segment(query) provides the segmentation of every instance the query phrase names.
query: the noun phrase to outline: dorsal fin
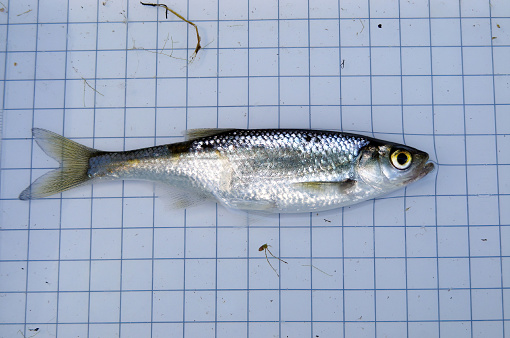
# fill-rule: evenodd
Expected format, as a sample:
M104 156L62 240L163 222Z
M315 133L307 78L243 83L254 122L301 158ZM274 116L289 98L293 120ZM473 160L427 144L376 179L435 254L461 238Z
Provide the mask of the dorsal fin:
M185 133L186 140L189 141L197 139L216 135L225 132L235 130L234 128L203 128L201 129L194 129L186 130Z

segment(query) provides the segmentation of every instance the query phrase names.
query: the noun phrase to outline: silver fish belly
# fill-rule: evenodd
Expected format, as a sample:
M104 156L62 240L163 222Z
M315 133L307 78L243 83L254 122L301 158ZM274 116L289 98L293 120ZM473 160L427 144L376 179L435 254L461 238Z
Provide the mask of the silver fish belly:
M190 131L188 141L123 152L105 152L89 148L43 129L34 129L34 138L45 152L60 162L61 167L41 177L19 195L21 200L44 197L90 182L115 179L149 180L168 187L174 196L174 204L186 207L200 200L214 200L230 208L255 211L288 213L326 210L349 205L389 193L423 177L433 169L433 164L428 163L428 154L411 147L358 135L329 131L264 129L258 130L233 129L229 130L213 129Z

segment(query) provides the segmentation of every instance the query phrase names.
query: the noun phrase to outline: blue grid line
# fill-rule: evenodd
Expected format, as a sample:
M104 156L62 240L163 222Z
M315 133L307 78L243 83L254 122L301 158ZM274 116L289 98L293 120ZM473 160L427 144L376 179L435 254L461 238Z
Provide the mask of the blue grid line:
M151 337L153 336L154 322L154 304L155 292L154 285L155 255L155 233L156 229L155 225L156 209L156 192L155 190L156 186L154 185L152 200L152 248L151 253L152 257L151 272L151 304L150 315L151 319L150 328L150 333ZM157 146L157 137L158 105L158 79L159 53L155 53L155 71L154 82L155 86L154 97L154 128L153 130L154 134L154 138L153 146ZM156 7L156 27L156 50L159 50L159 38L160 34L159 29L160 28L159 21L161 11Z
M246 244L246 290L246 323L246 337L249 337L250 327L250 292L249 294L250 286L250 249L250 225L247 219ZM250 101L250 82L249 80L251 75L250 72L250 52L248 49L247 56L247 75L248 79L247 84L247 103L251 102ZM250 46L250 0L247 0L247 45ZM249 129L250 127L250 107L248 104L247 108L247 115L246 128Z
M118 327L119 337L122 337L122 317L123 291L123 270L124 266L123 262L124 252L124 208L125 204L124 200L125 194L125 183L126 182L122 181L121 198L121 218L120 261L120 272L119 313L118 317L119 319ZM127 77L128 71L128 59L129 55L127 46L129 45L129 20L126 25L126 35L125 39L126 45L125 57L124 78L124 108L123 112L124 116L124 122L123 134L124 138L123 143L123 150L126 150L126 140L127 118L127 91L128 81ZM126 18L129 18L129 0L126 0L126 7L125 14Z
M492 81L492 86L494 106L493 108L494 122L494 141L496 152L495 151L496 157L495 156L496 164L496 173L495 177L496 181L496 190L497 198L498 216L497 214L499 225L498 233L499 239L499 251L500 257L499 261L500 267L501 299L501 310L502 318L505 319L504 292L504 282L503 259L502 234L501 213L500 186L499 175L498 142L497 129L498 131L496 108L496 95L494 58L494 46L492 46L491 51L491 59ZM490 26L490 35L494 37L492 22L493 24L492 12L492 8L493 7L489 6ZM505 327L505 323L503 323L502 328L502 334L504 338L506 336ZM491 38L491 45L493 45L493 41Z
M59 217L58 224L59 222L58 237L58 251L57 274L57 280L56 303L56 324L55 333L58 338L59 320L60 287L61 265L61 259L62 237L62 207L63 205L62 194L59 194L58 198L59 200ZM66 107L67 77L68 64L67 61L69 53L66 53L65 61L64 84L63 107ZM69 35L69 8L70 0L67 0L67 5L66 22L66 50L68 49ZM65 127L66 115L64 111L62 122L62 127L63 135L65 135ZM35 92L34 95L35 98ZM35 102L34 105L35 108Z
M435 213L434 217L435 225L435 234L436 256L437 256L436 265L437 287L439 288L440 273L439 272L439 246L438 225L437 208L438 204L437 199L437 179L439 170L440 170L439 165L436 165L435 181L434 190L434 207ZM434 82L433 67L432 62L430 62L430 77L431 93L432 131L434 154L437 160L436 140L435 119L435 111ZM433 54L432 47L432 35L431 28L432 24L430 0L428 0L428 8L429 36L429 40L431 45L429 49L429 57L431 61L432 59ZM437 300L438 304L438 317L439 323L438 322L439 337L441 334L441 328L440 297L438 292Z
M467 230L468 236L467 240L468 244L469 270L469 276L471 276L472 269L471 262L471 239L470 223L469 210L469 200L467 196L466 197L466 203L467 207L466 210ZM459 29L461 49L460 51L461 55L461 75L464 75L463 39L462 24L462 5L459 0ZM473 301L472 292L470 289L470 316L471 334L473 338ZM462 81L462 101L464 105L466 100L466 99L464 78ZM464 150L465 164L467 164L467 142L465 134L464 134ZM463 106L463 112L464 122L463 127L464 133L466 132L466 113L465 106ZM469 191L468 183L468 177L467 166L465 167L466 181L466 195L470 192ZM469 286L471 290L472 284L471 277L469 279ZM439 295L438 297L438 305L439 303Z
M427 21L429 18L433 20L457 20L460 18L471 20L484 19L506 19L509 17L501 16L477 16L439 17L429 16L431 17L402 17L403 20L416 20ZM341 17L339 18L310 18L310 21L348 21L367 20L371 19L375 20L388 21L392 20L394 21L398 20L397 18L379 17L373 17L369 16L363 16L348 18ZM219 20L203 19L199 19L187 18L197 23L215 23ZM254 22L261 22L276 21L279 19L273 18L267 19L259 18L249 19ZM157 23L157 20L129 20L129 23ZM43 25L59 25L66 24L69 22L63 21L55 21L53 22L44 22ZM299 18L286 18L280 20L287 21L306 21L308 17L303 17ZM220 23L222 21L239 22L248 21L245 19L237 19L230 18L226 19L219 19ZM112 21L102 22L98 22L99 25L106 24L123 24L126 22L113 20ZM71 24L86 24L97 23L93 21L72 21ZM13 26L31 25L34 24L30 22L15 23L8 23ZM0 23L0 27L9 25L6 23ZM179 22L176 18L175 21L169 21L172 22Z
M26 280L25 308L23 332L26 336L27 328L27 319L29 310L28 306L29 274L30 251L31 227L31 201L29 201L29 206L28 210L29 214L28 219L27 249ZM35 48L34 66L37 65L37 51L38 47L39 25L39 1L38 4L37 12L36 29L36 37ZM30 163L32 167L33 162L34 140L32 140L31 145L31 151L30 149L31 156ZM35 106L36 81L34 81L33 88L33 98L32 105ZM34 127L35 119L35 110L32 113L32 128ZM30 168L30 182L32 182L33 174L32 175L33 170ZM9 49L8 40L5 41L7 46L6 51ZM34 76L35 78L36 69L34 72ZM8 4L10 9L10 0ZM5 85L5 78L4 83ZM5 107L5 100L4 105Z

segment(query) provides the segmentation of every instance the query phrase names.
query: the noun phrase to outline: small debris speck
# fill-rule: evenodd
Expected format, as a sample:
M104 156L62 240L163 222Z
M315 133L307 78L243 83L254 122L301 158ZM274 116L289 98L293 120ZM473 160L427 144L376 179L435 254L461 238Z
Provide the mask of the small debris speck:
M382 24L378 24L378 28L382 28Z

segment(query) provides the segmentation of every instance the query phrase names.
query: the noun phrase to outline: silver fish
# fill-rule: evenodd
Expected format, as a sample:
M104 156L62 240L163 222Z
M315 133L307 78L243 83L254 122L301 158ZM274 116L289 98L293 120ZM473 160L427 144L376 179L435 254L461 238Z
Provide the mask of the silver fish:
M47 154L60 162L60 167L40 177L20 194L19 199L24 200L46 197L88 183L114 179L133 180L148 180L167 187L172 191L174 207L185 207L194 205L203 200L214 200L230 208L251 211L290 213L327 210L350 205L389 193L423 177L433 170L434 165L428 162L428 153L403 145L358 135L331 131L261 129L257 130L225 129L201 129L188 132L186 141L177 143L121 152L107 152L89 148L47 130L35 128L33 132L34 139Z

